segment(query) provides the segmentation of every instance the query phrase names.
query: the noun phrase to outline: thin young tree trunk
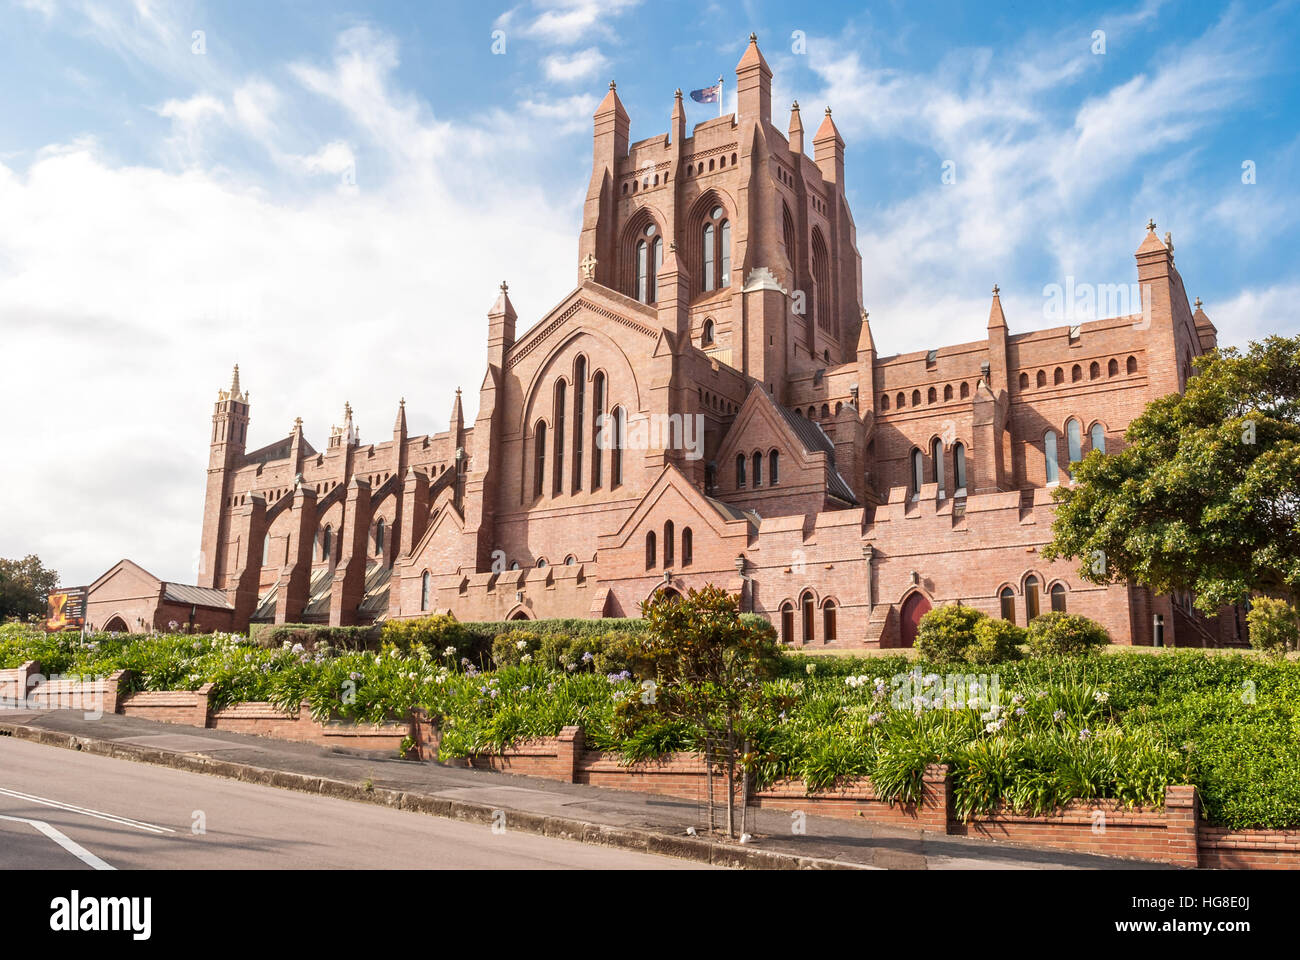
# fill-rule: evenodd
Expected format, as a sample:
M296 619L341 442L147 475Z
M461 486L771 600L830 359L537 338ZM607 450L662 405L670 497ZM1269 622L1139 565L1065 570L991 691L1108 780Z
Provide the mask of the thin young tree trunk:
M741 824L740 829L742 837L748 832L747 826L748 820L748 809L747 805L749 786L749 768L747 762L742 768L742 785L740 802L741 806ZM743 742L742 751L747 757L749 753L749 742L747 737Z
M727 828L728 839L735 838L734 825L734 759L735 755L733 727L730 715L727 721Z

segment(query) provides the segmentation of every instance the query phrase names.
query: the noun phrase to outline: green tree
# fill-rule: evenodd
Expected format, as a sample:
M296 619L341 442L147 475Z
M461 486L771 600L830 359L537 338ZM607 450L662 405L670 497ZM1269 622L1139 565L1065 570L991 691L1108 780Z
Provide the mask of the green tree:
M631 708L686 722L703 733L706 761L711 772L716 766L727 779L727 835L734 835L734 811L738 800L741 811L741 833L745 830L745 788L735 791L734 779L737 762L747 774L756 759L748 748L755 733L772 723L777 704L764 694L762 681L774 675L780 654L771 625L741 618L737 599L718 587L709 585L684 597L659 595L642 607L648 630L633 642L639 673L653 680L653 694ZM712 790L708 799L710 825L714 821Z
M1251 646L1274 655L1281 655L1300 648L1300 618L1294 608L1282 600L1260 597L1255 599L1247 616Z
M42 617L46 616L46 595L59 586L59 573L44 567L36 554L30 554L21 560L15 560L0 558L0 621L12 619L26 619L31 616Z
M1294 599L1300 584L1300 338L1270 337L1242 352L1230 347L1200 357L1185 393L1159 398L1128 426L1123 449L1107 455L1095 450L1073 468L1073 484L1058 489L1052 542L1043 550L1044 559L1073 558L1081 561L1080 575L1095 583L1134 581L1161 593L1191 590L1198 608L1210 614L1255 592Z

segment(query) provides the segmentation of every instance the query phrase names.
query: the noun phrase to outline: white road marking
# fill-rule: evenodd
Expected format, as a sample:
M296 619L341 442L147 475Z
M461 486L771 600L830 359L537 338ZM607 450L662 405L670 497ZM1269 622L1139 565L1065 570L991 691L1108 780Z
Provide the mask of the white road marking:
M32 819L0 815L0 820L27 824L35 828L92 868L96 870L116 870L111 865L87 850L46 822Z
M157 834L166 833L175 833L173 829L134 820L55 800L0 787L0 795L48 806L127 826Z

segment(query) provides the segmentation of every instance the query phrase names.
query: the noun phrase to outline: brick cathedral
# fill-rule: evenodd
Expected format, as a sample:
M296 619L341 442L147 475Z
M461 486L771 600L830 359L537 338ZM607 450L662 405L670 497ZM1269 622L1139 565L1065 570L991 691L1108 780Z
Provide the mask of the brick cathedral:
M1012 334L994 286L986 329L977 340L908 354L879 355L863 303L863 270L845 187L845 145L827 108L808 144L797 102L784 134L772 123L770 70L753 36L736 68L738 113L688 127L678 90L666 133L629 144L629 118L612 83L594 116L593 161L571 293L522 333L505 283L486 317L487 360L475 422L465 423L458 390L446 432L412 437L399 404L390 438L362 444L349 407L319 450L296 422L288 436L249 451L250 402L236 373L214 406L198 586L166 583L123 560L91 588L90 619L121 629L163 628L185 614L206 628L245 629L250 622L362 623L449 611L461 620L634 616L654 593L718 584L772 622L790 645L883 648L911 645L919 617L933 606L956 601L1020 623L1049 608L1081 613L1102 622L1119 643L1151 644L1155 615L1163 616L1166 644L1201 646L1241 642L1243 629L1234 610L1204 619L1184 597L1157 596L1135 585L1090 585L1071 564L1041 560L1053 516L1052 491L1090 449L1117 449L1128 424L1152 399L1183 388L1194 357L1215 346L1216 330L1198 304L1190 306L1171 249L1150 227L1135 254L1145 311L1066 327Z

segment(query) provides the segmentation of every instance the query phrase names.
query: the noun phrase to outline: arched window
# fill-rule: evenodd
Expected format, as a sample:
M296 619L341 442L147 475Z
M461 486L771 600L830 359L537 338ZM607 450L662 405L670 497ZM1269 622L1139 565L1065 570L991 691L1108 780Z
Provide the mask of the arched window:
M890 410L890 399L887 393L881 396L881 409L885 411Z
M812 643L815 638L815 602L813 596L810 592L805 592L801 597L803 635L802 640L804 644Z
M953 400L953 391L951 383L944 386L943 397L945 402Z
M572 474L572 487L575 493L583 489L583 479L582 475L584 454L585 428L586 357L579 356L575 363L575 386L573 406L573 416L574 460Z
M913 407L919 406L921 402L921 395L919 390L913 390L911 398L911 403Z
M1027 373L1022 372L1019 376L1019 385L1022 390L1028 389L1029 385L1029 377Z
M1010 586L1006 586L999 592L1001 618L1012 623L1015 623L1015 599L1014 592Z
M736 488L743 489L746 484L746 458L743 453L739 453L736 457L735 465L736 473Z
M836 607L832 600L828 599L824 601L822 609L823 615L823 643L828 644L833 643L836 638Z
M567 384L562 378L556 381L554 393L554 414L556 425L554 436L553 495L558 496L563 492L564 468L564 455L566 404Z
M421 588L420 611L427 611L429 608L430 595L431 587L431 576L429 571L424 571L421 577Z
M1098 423L1093 425L1090 432L1090 437L1092 449L1100 451L1104 454L1106 450L1105 437L1105 431L1102 424Z
M599 490L602 485L603 457L603 436L606 429L605 404L605 374L601 371L597 371L593 379L593 428L595 432L593 438L592 477L591 490Z
M795 231L792 217L788 207L783 202L783 241L788 261L793 271L797 271L797 259L795 241ZM796 284L791 283L792 287Z
M693 561L693 533L691 527L684 527L682 531L681 540L681 561L683 566L690 566Z
M1071 375L1071 382L1078 382L1082 380L1082 371L1080 365L1076 364L1072 366Z
M658 274L662 268L663 256L663 242L662 237L655 237L652 244L651 275L648 293L648 303L655 303L657 299L657 286Z
M704 225L702 236L703 264L702 278L704 291L712 291L715 287L715 227L710 221Z
M1117 360L1113 358L1109 360L1107 370L1108 376L1112 377L1118 375L1118 364Z
M665 522L663 532L663 563L664 567L670 567L674 562L675 545L674 528L673 521L669 520Z
M1128 356L1126 363L1126 369L1128 374L1133 374L1137 372L1138 368L1137 359L1133 356Z
M1040 614L1039 589L1039 580L1032 575L1025 579L1024 589L1026 613L1026 623L1030 622Z
M923 484L923 467L924 455L920 449L913 449L911 456L911 478L912 490L914 497L919 497L920 491Z
M623 453L626 440L626 412L620 405L613 410L613 448L611 452L611 488L615 489L621 486L623 482Z
M961 382L959 394L961 399L965 399L969 397L969 384L966 382Z
M1046 385L1046 373L1042 370L1038 370L1036 377L1036 384L1038 387L1042 387Z
M943 444L941 439L937 438L932 441L931 449L933 478L937 485L941 497L945 489Z
M730 255L731 237L731 228L728 220L722 220L719 231L720 237L719 245L720 261L720 278L719 287L725 288L730 286L730 279L731 259Z
M645 547L645 567L648 571L656 566L656 536L654 531L649 531L646 536Z
M714 322L711 318L705 320L703 327L701 338L701 342L702 346L707 347L712 346L715 341L715 326Z
M770 486L774 486L778 484L779 480L779 453L775 449L769 452L769 462L768 481Z
M265 566L269 564L269 560L270 536L268 535L263 539L262 565Z
M1046 483L1050 484L1058 482L1059 478L1058 471L1057 436L1053 430L1045 432L1043 449L1045 462L1045 473Z
M1069 461L1072 465L1082 459L1081 425L1077 419L1072 418L1066 423L1067 435L1067 445Z
M1053 374L1053 385L1061 385L1064 381L1064 374L1062 368L1057 367Z
M1089 371L1089 379L1092 380L1098 379L1100 375L1100 366L1098 362L1094 361L1090 364Z
M647 303L649 272L649 251L647 241L643 239L638 241L635 248L636 252L635 268L636 272L635 289L635 298L642 303Z
M817 326L823 329L832 329L832 323L830 299L830 282L829 259L825 243L819 228L814 228L812 234L812 267L814 283L814 299Z
M1050 592L1051 604L1051 608L1053 612L1066 612L1066 589L1063 583L1057 582L1051 588Z
M823 404L821 408L821 415L820 413L822 419L828 419L830 415L830 410L828 404Z
M544 485L546 450L546 423L540 419L535 426L534 455L535 460L534 469L534 497L540 497L543 492Z
M321 560L332 563L333 549L332 525L327 524L321 534Z
M374 551L382 557L384 550L385 522L381 516L376 522L374 536Z
M930 387L927 392L927 403L931 404L935 403L937 399L936 388L934 387Z
M964 493L967 486L967 477L966 458L964 444L959 442L954 445L953 451L955 482L955 487L958 494Z
M902 392L898 392L896 400L896 405L898 409L903 409L905 406L905 394Z
M794 608L790 601L785 601L780 608L781 620L781 639L783 643L789 644L793 644L795 639Z
M763 457L760 452L755 451L752 456L752 479L753 487L757 488L762 486L762 477Z

